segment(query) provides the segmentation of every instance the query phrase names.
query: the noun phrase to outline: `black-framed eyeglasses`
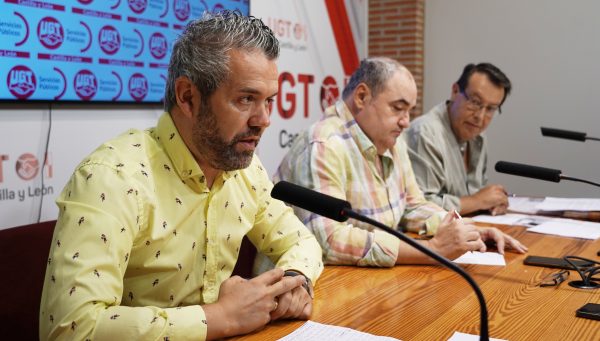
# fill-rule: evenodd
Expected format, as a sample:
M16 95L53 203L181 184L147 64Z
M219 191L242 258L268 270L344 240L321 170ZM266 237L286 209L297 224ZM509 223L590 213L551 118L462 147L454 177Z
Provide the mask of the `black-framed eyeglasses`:
M559 285L567 279L569 275L570 274L568 270L561 270L561 271L553 273L550 274L542 279L539 285L540 287L544 287L557 286Z
M494 116L496 112L501 113L501 106L491 105L485 106L478 98L474 98L466 93L466 90L461 90L460 92L466 100L466 108L471 111L475 112L479 112L483 109L486 116L490 117L490 118Z

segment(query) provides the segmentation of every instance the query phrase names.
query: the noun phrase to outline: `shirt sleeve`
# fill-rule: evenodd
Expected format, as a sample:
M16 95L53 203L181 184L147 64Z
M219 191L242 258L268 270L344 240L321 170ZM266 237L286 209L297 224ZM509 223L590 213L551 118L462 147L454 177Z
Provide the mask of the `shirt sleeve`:
M346 223L341 223L295 207L294 211L312 232L323 249L323 259L326 264L390 267L395 264L398 253L400 242L397 238L385 232L378 230L371 231ZM321 193L345 200L348 180L351 176L347 171L347 159L346 148L342 145L336 146L331 140L327 143L319 142L311 142L305 153L301 154L295 164L295 169L281 169L276 177L286 174L295 174L293 181L300 185L311 188Z
M408 138L408 144L410 147L408 152L418 185L427 200L433 202L447 210L455 209L460 211L460 197L446 193L447 181L445 174L443 159L444 161L443 151L438 148L440 142L430 138L428 134L422 132L418 133L412 133L407 132Z
M134 181L129 180L116 168L107 165L87 164L77 170L57 200L60 213L55 230L47 268L40 310L40 339L92 339L96 340L139 339L205 339L207 327L203 310L198 306L165 309L153 306L141 307L120 306L123 289L123 280L134 241L143 230L144 212L140 198L143 194Z
M441 221L447 212L433 202L427 200L419 186L415 178L415 174L413 168L409 159L407 149L405 148L399 152L403 154L401 157L402 162L398 166L402 167L403 176L406 195L406 208L400 223L406 230L422 234L435 234Z
M322 250L315 238L295 215L292 209L279 200L273 199L270 194L274 184L269 179L265 171L263 177L265 191L262 192L259 198L259 210L256 216L253 229L248 233L248 237L261 253L267 256L278 267L286 270L293 269L301 272L315 283L323 270L323 263L321 257Z

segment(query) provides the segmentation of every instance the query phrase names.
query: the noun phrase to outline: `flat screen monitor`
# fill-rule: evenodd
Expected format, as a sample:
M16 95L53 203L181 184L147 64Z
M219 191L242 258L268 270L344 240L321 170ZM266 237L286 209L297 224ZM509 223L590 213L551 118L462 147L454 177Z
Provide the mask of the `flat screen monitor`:
M249 0L72 0L61 1L0 0L0 96L0 100L19 101L136 102L158 103L162 101L171 49L174 40L189 21L202 16L205 11L216 12L225 9L239 10L244 16L249 13Z

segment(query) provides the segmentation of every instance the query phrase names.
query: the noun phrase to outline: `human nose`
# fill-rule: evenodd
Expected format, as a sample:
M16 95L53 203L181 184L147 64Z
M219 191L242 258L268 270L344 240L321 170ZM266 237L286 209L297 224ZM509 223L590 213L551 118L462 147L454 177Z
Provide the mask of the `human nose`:
M407 129L409 127L410 121L410 114L407 110L406 114L404 114L400 117L398 122L398 126L403 129Z
M250 119L249 124L251 126L255 126L265 128L269 126L270 124L270 114L271 110L269 104L265 104L264 106L259 107Z

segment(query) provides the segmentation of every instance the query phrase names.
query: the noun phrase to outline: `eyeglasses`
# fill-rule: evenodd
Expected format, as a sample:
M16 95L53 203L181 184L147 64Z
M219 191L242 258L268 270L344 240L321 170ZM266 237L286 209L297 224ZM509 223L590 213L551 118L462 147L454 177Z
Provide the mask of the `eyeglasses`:
M557 286L568 278L569 274L569 270L564 270L554 273L552 273L549 275L543 278L539 285L540 287L544 287Z
M475 112L480 112L483 108L486 116L490 117L490 118L494 116L496 112L501 113L501 107L496 105L486 106L478 99L472 97L465 92L467 91L460 91L466 100L466 106L468 110Z

